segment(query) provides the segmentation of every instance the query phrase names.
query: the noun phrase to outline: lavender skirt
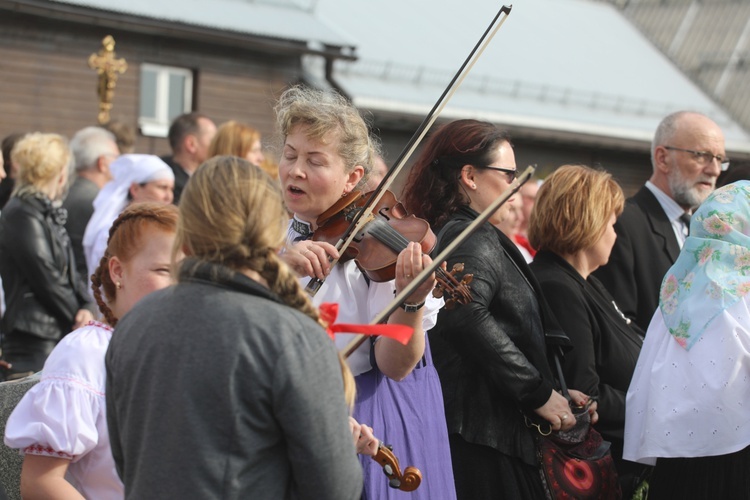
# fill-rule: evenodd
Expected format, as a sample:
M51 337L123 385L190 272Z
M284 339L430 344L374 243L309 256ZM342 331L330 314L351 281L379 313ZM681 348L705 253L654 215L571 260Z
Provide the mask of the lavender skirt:
M364 484L363 499L370 500L392 499L401 500L455 500L456 496L441 386L433 364L428 341L425 336L426 343L424 356L412 373L400 382L393 381L381 373L377 367L356 377L358 393L354 411L355 419L372 427L375 435L385 443L391 445L403 471L408 466L418 467L422 474L422 482L418 489L409 493L390 488L381 467L370 456L360 456L364 474ZM374 356L370 360L375 367Z

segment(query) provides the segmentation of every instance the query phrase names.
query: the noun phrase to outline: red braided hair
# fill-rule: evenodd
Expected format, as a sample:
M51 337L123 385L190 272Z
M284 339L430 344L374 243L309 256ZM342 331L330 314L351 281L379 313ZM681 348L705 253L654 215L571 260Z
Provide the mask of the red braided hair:
M94 297L105 320L110 326L115 327L118 320L108 305L116 301L117 285L112 281L109 270L109 259L114 256L118 257L121 261L126 262L136 254L142 246L141 238L147 226L154 227L168 232L175 233L177 225L178 211L175 206L155 203L136 203L130 205L119 215L110 228L107 248L96 270L91 276L91 285Z

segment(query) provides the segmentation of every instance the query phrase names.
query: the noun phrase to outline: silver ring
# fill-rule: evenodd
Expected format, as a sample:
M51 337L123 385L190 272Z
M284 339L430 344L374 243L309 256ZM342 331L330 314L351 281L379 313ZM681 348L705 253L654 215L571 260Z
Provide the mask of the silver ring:
M411 279L413 277L410 275L405 275L406 280L407 279Z
M563 414L560 418L561 418L561 421L567 420L568 416L567 414Z

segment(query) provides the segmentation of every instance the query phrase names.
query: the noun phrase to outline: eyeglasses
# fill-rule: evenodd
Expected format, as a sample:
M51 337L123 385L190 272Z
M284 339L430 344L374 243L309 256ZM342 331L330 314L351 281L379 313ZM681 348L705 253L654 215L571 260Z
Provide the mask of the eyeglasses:
M505 173L507 176L509 184L510 183L512 183L515 179L517 175L517 170L513 169L506 169L506 168L486 166L485 168L491 170L499 171Z
M715 155L710 152L704 151L698 151L692 150L669 146L664 146L665 149L670 150L680 151L692 154L697 159L701 165L705 166L711 163L715 158L719 163L722 171L726 171L729 167L730 163L729 159L721 155Z

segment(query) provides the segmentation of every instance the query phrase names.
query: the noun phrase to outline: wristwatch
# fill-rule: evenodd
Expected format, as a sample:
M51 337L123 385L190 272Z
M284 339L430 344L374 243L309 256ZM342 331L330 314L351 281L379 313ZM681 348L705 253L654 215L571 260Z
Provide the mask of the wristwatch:
M418 311L425 305L425 301L422 302L418 304L416 304L402 303L400 306L405 312L409 313L413 313Z

